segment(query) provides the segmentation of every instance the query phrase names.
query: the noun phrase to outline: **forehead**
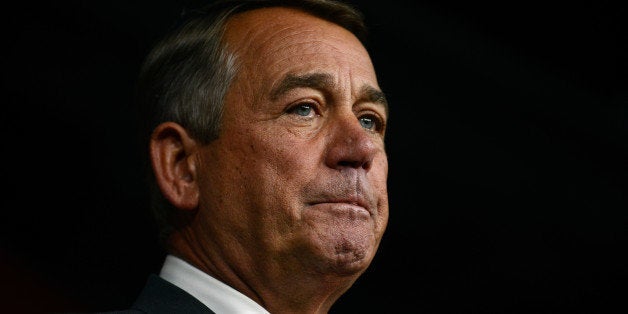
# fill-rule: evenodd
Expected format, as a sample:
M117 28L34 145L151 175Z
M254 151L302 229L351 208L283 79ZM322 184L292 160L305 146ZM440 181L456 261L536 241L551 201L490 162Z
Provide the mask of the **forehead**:
M283 72L301 72L318 71L327 69L331 71L345 70L358 77L362 77L375 83L375 75L369 55L359 40L349 31L336 24L295 9L279 7L257 9L237 14L228 21L225 36L227 47L238 57L239 63L250 71L256 71L258 75L264 72L274 72L279 75Z

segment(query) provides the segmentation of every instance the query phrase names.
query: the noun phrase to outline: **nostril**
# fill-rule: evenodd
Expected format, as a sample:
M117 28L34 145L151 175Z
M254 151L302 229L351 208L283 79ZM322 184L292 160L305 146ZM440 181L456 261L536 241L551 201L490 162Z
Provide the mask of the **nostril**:
M359 166L359 163L354 161L341 161L337 164L340 166L345 167L355 167Z
M367 162L355 160L356 161L345 160L343 160L338 162L338 165L341 169L342 167L353 168L361 168L368 169L370 165L370 162L367 161Z

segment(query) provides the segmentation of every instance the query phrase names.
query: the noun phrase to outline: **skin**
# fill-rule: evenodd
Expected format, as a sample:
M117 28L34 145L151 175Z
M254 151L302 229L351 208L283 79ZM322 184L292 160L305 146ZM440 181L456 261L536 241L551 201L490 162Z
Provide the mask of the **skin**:
M387 112L368 53L355 36L339 26L296 10L285 8L264 8L238 14L229 20L225 41L238 57L239 71L226 96L221 136L205 146L190 137L183 127L169 121L155 128L151 143L152 162L158 182L164 194L182 213L180 226L171 237L171 252L243 293L273 313L327 313L333 304L369 266L376 252L388 221L387 173L388 166L384 143L384 135Z

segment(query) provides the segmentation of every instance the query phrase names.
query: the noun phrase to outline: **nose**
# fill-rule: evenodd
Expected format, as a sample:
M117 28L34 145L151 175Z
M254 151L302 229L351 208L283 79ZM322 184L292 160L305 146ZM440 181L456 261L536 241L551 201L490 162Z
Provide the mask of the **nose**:
M329 167L339 170L345 168L349 168L369 170L372 165L374 157L381 148L375 141L378 139L378 135L362 127L358 118L351 111L335 121L332 128L332 134L327 153L326 162Z

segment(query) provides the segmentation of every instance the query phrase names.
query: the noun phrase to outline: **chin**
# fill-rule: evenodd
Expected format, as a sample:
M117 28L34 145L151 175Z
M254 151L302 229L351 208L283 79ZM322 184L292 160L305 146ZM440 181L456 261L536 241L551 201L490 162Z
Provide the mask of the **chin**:
M348 211L336 211L330 210L326 207L318 207L313 210L307 211L304 217L308 227L302 239L305 248L310 252L306 255L312 257L305 263L315 263L314 268L321 274L326 274L338 276L348 276L359 275L367 269L375 254L380 238L373 221L369 215L355 215Z
M344 276L359 275L367 269L373 259L376 248L374 244L369 241L363 241L369 238L367 237L359 239L362 241L351 241L345 238L340 241L335 242L335 246L327 248L326 252L329 268L328 270L338 275Z

